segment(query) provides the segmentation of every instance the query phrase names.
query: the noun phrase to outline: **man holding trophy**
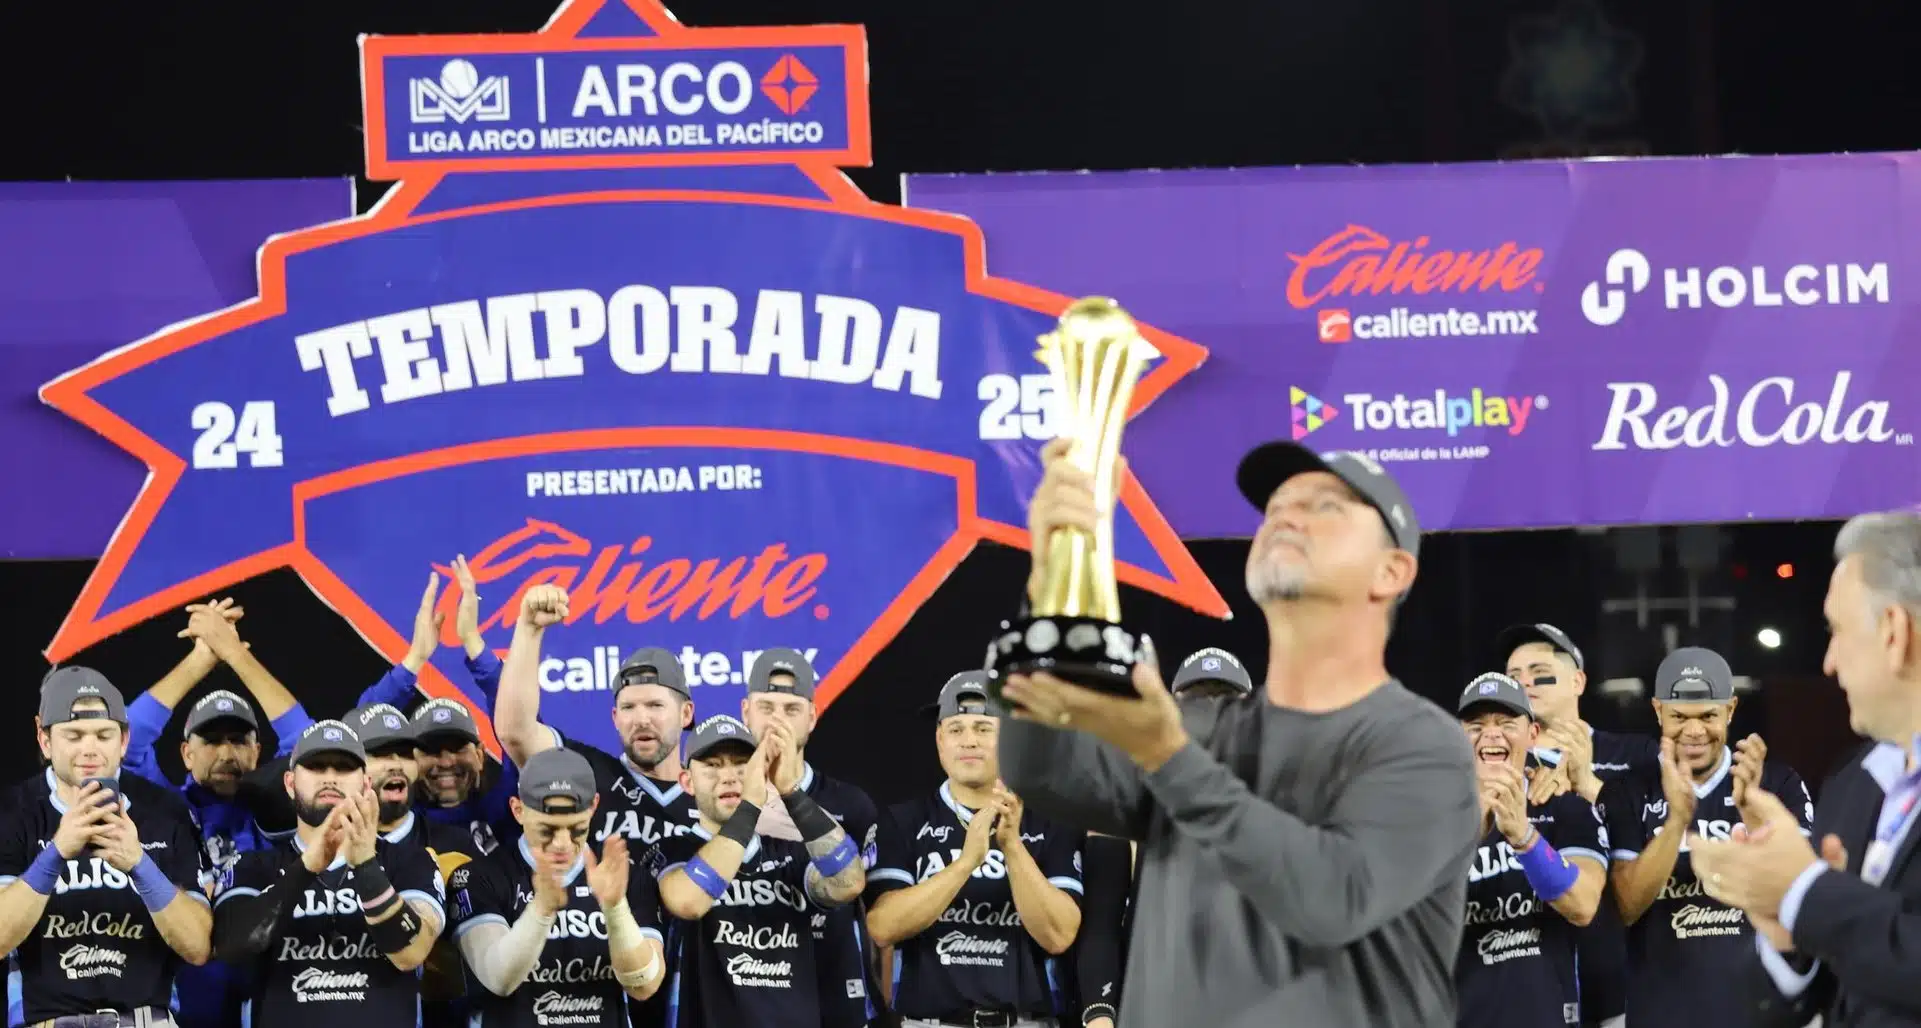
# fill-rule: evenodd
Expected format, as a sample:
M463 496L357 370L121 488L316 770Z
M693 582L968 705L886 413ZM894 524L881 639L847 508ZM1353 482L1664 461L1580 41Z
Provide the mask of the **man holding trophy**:
M1263 515L1250 552L1245 582L1271 633L1263 701L1228 705L1200 737L1189 737L1180 709L1161 680L1152 644L1121 626L1113 563L1112 509L1125 465L1117 451L1133 385L1155 352L1113 301L1090 297L1071 305L1039 355L1053 373L1066 429L1042 451L1046 471L1029 510L1034 558L1024 613L1003 625L990 647L990 689L1011 718L999 735L1003 778L1035 811L1081 828L1138 841L1141 879L1126 980L1121 1028L1300 1026L1442 1027L1456 1020L1452 970L1462 929L1466 875L1479 827L1471 752L1453 719L1388 676L1383 655L1395 609L1415 579L1420 530L1404 494L1383 468L1357 453L1319 455L1286 441L1258 446L1238 466L1239 489Z

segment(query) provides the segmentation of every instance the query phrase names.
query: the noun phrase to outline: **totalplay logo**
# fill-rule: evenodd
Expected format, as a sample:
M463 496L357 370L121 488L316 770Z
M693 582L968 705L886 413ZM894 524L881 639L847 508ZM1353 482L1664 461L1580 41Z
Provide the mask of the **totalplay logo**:
M1292 419L1292 438L1298 441L1338 416L1340 410L1298 387L1290 387L1290 399Z

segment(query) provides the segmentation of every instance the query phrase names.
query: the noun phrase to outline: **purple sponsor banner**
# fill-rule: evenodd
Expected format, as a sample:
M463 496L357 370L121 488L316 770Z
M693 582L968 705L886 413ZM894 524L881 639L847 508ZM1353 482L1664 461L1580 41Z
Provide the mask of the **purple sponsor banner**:
M1255 520L1231 482L1237 457L1254 442L1285 436L1323 450L1358 449L1391 466L1430 530L1839 517L1921 501L1919 317L1912 284L1921 265L1921 156L1905 154L1395 167L910 177L909 204L968 215L985 231L989 270L1063 292L1112 294L1140 317L1210 348L1209 362L1129 424L1126 445L1134 469L1183 538L1246 536Z
M0 558L90 558L100 556L148 472L139 460L38 401L38 385L168 325L248 299L256 290L255 254L269 236L353 215L352 186L348 179L273 181L0 184L0 439L0 479L15 496L48 496L32 483L60 482L59 502L0 502Z

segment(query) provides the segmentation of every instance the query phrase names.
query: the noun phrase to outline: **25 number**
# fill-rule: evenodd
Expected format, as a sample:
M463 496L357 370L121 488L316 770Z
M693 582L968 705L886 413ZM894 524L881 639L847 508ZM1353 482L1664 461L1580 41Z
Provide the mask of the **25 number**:
M1005 374L990 374L980 380L978 398L985 403L979 422L979 435L982 440L1053 439L1058 431L1055 422L1055 396L1051 374L1033 374L1017 376Z
M200 433L192 449L192 467L196 469L231 469L237 467L239 453L248 453L250 467L280 467L283 463L283 443L276 431L275 403L271 401L251 401L244 403L237 417L233 407L226 403L211 401L198 404L191 413L191 426Z

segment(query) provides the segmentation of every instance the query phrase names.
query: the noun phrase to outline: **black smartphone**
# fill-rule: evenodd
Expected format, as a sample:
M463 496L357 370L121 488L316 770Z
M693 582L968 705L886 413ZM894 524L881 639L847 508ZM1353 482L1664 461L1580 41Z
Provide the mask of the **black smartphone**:
M82 781L80 789L84 790L89 783L97 784L104 791L113 795L114 807L118 808L119 796L118 783L116 779L108 777L90 777Z

